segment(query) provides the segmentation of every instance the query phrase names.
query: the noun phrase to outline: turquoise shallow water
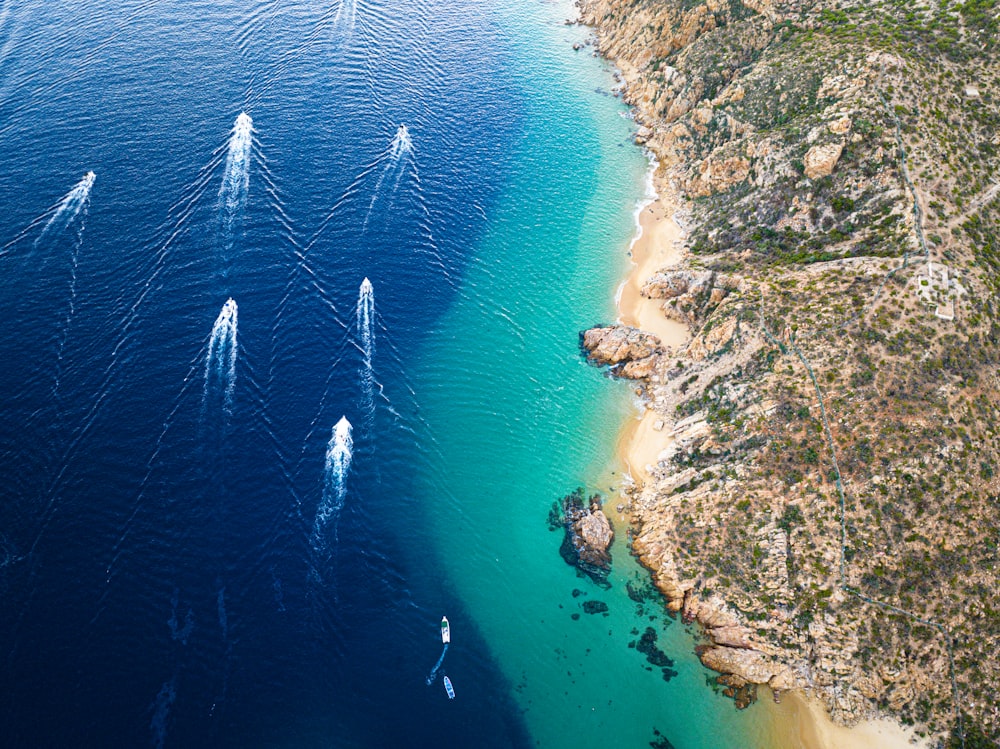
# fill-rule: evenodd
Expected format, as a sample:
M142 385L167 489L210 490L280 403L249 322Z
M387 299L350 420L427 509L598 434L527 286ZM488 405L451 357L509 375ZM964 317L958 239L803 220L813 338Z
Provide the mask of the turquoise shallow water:
M705 684L709 675L693 654L694 634L681 623L664 616L660 602L638 605L626 595L625 581L643 584L649 577L627 553L622 533L616 538L610 591L576 575L557 555L562 533L547 530L546 516L552 501L579 485L604 493L611 513L617 502L613 481L621 474L613 453L623 423L636 411L627 384L612 382L580 358L578 331L615 317L613 291L627 269L624 250L634 229L634 206L642 196L647 160L630 141L632 127L620 102L606 94L612 82L606 66L585 52L571 52L571 41L584 38L585 30L560 25L566 6L535 5L530 16L501 15L501 22L526 40L521 52L531 64L533 93L523 135L510 156L511 178L454 304L427 343L415 379L433 455L415 479L414 493L429 515L430 544L472 622L452 621L457 642L463 627L477 626L515 690L533 740L541 747L647 747L659 731L676 747L765 747L770 718L760 707L741 713ZM654 627L678 674L668 684L633 646L647 626ZM601 600L610 606L607 615L580 613L586 600Z

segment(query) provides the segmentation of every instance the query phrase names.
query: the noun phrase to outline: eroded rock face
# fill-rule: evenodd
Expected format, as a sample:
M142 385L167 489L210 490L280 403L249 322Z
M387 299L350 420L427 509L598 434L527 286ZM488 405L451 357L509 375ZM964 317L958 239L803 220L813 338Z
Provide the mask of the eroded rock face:
M786 684L789 680L786 668L761 652L748 649L719 646L711 646L699 652L702 662L706 667L719 672L738 676L753 684L769 684L773 679Z
M594 495L588 500L581 489L561 499L559 510L565 531L565 535L559 552L567 563L575 567L599 584L606 585L606 579L611 567L610 547L614 539L614 532L607 517L602 510L600 495Z
M611 366L614 374L633 379L643 379L649 376L663 350L659 338L653 335L632 327L621 325L605 327L596 327L582 333L582 345L592 363Z
M687 191L692 197L705 197L726 191L738 184L745 181L750 171L750 161L742 156L717 156L713 155L703 161L698 169L698 174L684 185Z
M690 342L687 352L689 357L695 361L700 361L724 349L733 339L737 332L738 324L736 318L728 318L708 331L701 333Z
M810 179L817 179L831 174L843 151L843 143L831 143L827 144L812 146L806 154L803 160L805 176Z
M663 307L664 313L673 318L689 324L697 323L704 319L712 309L720 303L733 291L739 289L741 278L717 273L710 271L695 271L684 269L672 271L661 271L651 276L641 290L643 296L653 299L663 299L667 302Z

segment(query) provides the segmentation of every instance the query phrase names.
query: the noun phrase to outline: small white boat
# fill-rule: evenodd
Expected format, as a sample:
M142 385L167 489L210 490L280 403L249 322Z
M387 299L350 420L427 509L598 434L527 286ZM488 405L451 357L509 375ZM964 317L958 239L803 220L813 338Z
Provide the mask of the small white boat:
M450 625L447 618L443 616L441 623L441 632L442 642L446 644L450 643Z
M449 677L445 675L443 678L444 685L449 698L450 699L455 699L455 692L451 681Z

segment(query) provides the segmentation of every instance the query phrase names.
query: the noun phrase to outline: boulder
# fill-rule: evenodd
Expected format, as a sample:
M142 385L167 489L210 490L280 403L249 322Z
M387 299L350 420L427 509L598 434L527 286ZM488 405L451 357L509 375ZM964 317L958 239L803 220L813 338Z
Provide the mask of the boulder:
M846 134L852 129L852 120L847 114L828 124L828 128L831 133L838 134Z
M589 513L585 513L574 525L574 530L583 543L584 549L580 554L602 560L611 558L607 551L613 540L613 530L607 517L597 504L593 504Z
M817 179L831 174L843 151L843 143L830 143L810 147L803 160L805 176L810 179Z
M611 566L610 547L614 539L614 532L607 517L602 510L600 497L596 494L587 500L582 490L578 490L562 499L560 507L565 533L560 553L564 560L598 583L604 585Z
M652 137L654 133L653 129L644 125L638 128L634 138L635 142L640 145L645 143Z
M634 379L644 379L652 373L662 349L659 338L653 335L632 327L621 325L614 326L593 328L582 333L582 344L590 361L600 365L611 365L615 374Z
M733 648L753 649L754 645L752 638L751 633L741 626L725 626L713 628L707 631L708 635L715 644Z
M646 298L667 300L668 304L664 306L664 311L668 316L686 323L696 323L705 318L710 310L718 305L733 291L739 289L741 281L739 277L720 274L710 271L675 270L671 271L661 271L652 275L641 289L641 294Z
M751 649L712 646L698 650L703 664L708 668L726 674L734 674L753 684L767 684L778 675L782 677L781 681L787 681L784 673L787 669L762 653Z

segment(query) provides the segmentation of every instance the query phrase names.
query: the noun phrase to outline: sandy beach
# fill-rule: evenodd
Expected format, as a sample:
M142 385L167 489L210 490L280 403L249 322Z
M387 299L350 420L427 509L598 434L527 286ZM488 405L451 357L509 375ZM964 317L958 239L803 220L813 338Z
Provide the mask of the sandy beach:
M773 742L775 746L791 749L913 749L917 747L930 747L930 739L920 739L912 729L908 729L889 719L866 720L851 729L834 724L821 703L800 693L784 693L781 704L776 704L769 698L765 703L771 711L774 729Z
M675 350L684 347L690 338L688 327L683 323L666 317L661 308L662 301L641 296L641 290L650 277L659 271L679 264L683 258L681 229L673 218L672 211L667 202L658 197L640 209L637 216L637 230L629 251L633 267L627 279L622 283L617 296L619 322L653 333L666 346ZM647 409L638 420L628 423L619 442L619 454L629 474L637 481L649 480L647 467L656 463L659 456L669 445L671 439L669 430L664 430L661 418L652 409Z
M680 264L683 259L683 233L673 217L673 201L658 197L642 207L637 216L637 232L630 248L632 271L620 287L617 300L620 323L636 327L658 336L663 344L673 350L681 350L690 339L690 332L685 324L666 317L661 308L662 301L643 297L640 292L647 280L658 271ZM919 742L915 734L890 719L865 721L852 728L835 725L820 702L799 693L784 693L781 703L775 703L766 690L758 708L769 711L770 736L766 739L772 746L782 749L906 749L929 746L930 741ZM626 424L619 441L619 455L627 473L640 485L650 479L648 467L654 465L672 440L671 428L664 417L647 408L638 418Z
M643 207L639 213L637 235L629 249L634 268L620 288L618 296L619 321L624 324L639 328L658 336L664 345L675 348L685 345L690 336L686 324L666 317L661 308L662 300L644 298L640 293L643 286L656 272L679 264L683 258L681 245L682 233L667 204L658 197L651 203Z

